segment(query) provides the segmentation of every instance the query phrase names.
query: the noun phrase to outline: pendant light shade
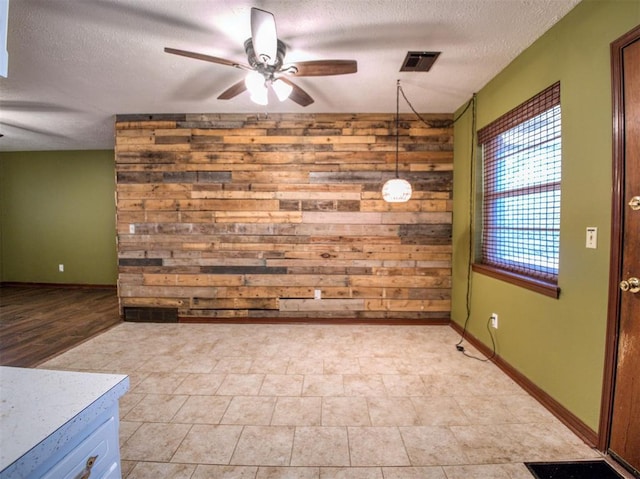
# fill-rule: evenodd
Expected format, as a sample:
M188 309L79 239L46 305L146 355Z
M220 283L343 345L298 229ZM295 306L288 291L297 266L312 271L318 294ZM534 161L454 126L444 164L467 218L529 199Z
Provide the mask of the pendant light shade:
M392 203L396 203L407 202L411 198L412 192L411 184L407 181L399 178L399 106L400 80L397 80L396 103L396 139L395 162L395 178L389 180L383 185L382 192L383 199L387 202Z
M383 186L382 191L383 198L386 202L393 203L407 202L411 198L412 192L411 184L406 180L398 178L388 180Z

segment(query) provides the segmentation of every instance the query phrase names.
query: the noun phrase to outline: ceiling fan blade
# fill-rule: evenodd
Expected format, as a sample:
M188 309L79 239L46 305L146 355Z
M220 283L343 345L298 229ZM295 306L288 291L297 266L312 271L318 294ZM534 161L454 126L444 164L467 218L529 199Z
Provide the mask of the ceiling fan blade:
M219 95L217 99L223 100L227 100L233 98L238 95L244 92L247 89L244 78L230 87Z
M292 66L296 68L298 72L292 73L295 76L323 76L338 75L356 73L357 71L357 62L354 60L320 60L316 61L307 61L297 62L287 66L287 67ZM286 67L282 69L286 71Z
M239 63L224 59L204 54L193 52L177 49L166 47L163 50L167 53L173 54L196 59L200 60L234 67L246 70L252 69L247 65L239 64Z
M277 57L277 52L278 42L274 15L269 12L256 8L251 8L251 26L252 42L255 55L258 61L271 65L275 64Z
M314 100L308 93L285 77L280 77L279 79L291 86L293 89L289 96L290 99L295 102L304 107L308 106L314 102Z

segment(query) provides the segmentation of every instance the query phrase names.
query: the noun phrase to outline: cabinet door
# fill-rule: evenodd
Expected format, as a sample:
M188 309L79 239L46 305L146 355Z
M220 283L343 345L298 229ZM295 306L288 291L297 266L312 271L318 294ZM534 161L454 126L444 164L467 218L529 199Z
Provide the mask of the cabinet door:
M98 426L90 435L76 445L71 445L71 451L67 454L51 469L41 479L76 479L83 476L83 472L90 472L90 478L109 478L120 477L118 430L118 423L115 417L110 417L107 421ZM87 465L91 458L95 458L90 468Z

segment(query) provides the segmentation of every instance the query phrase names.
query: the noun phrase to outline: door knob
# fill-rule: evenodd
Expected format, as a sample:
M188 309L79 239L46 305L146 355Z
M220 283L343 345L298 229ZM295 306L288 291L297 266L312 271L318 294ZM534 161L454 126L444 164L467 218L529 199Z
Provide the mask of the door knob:
M635 211L640 210L640 196L635 196L629 201L628 205L632 208L631 209Z
M621 290L626 292L628 291L632 293L636 293L640 292L640 278L632 277L627 280L624 280L620 282L619 286Z

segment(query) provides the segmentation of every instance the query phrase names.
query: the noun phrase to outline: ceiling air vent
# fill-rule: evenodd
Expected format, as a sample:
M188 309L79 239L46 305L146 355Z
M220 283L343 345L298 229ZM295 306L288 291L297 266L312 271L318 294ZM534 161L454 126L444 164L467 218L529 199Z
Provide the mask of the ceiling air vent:
M417 72L428 72L441 52L429 52L421 51L413 52L409 51L404 60L400 71Z

